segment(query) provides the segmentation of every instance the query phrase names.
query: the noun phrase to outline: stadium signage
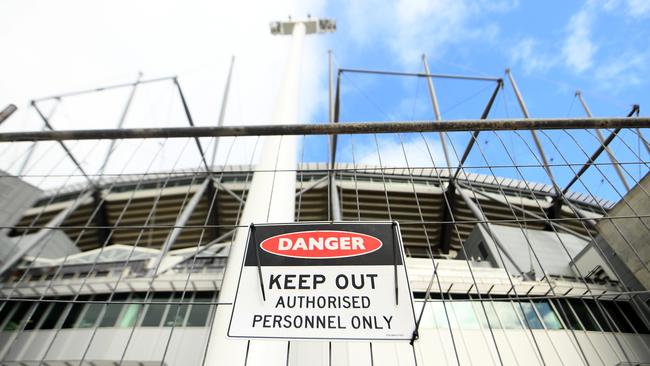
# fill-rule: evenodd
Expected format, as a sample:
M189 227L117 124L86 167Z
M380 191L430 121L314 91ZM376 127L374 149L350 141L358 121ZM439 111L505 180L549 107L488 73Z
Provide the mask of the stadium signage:
M404 260L398 223L311 223L309 224L259 225L251 226L228 333L229 337L248 338L308 339L411 340L415 327L415 318Z

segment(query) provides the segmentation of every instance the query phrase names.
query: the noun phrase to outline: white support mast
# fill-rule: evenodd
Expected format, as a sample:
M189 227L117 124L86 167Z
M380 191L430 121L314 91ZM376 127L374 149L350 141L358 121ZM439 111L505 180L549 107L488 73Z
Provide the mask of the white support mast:
M297 158L296 160L296 136L265 136L263 141L260 159L255 170L239 225L244 226L238 228L231 246L226 269L220 290L219 303L233 303L238 283L248 232L248 225L264 223L285 223L294 221ZM227 332L233 305L219 305L214 316L212 329L204 365L285 365L287 361L287 342L258 340L252 341L228 339ZM299 87L303 39L306 34L333 32L336 27L332 20L311 18L303 21L271 22L271 33L275 35L292 35L292 42L283 82L272 120L276 124L284 124L297 123ZM257 284L241 284L253 286Z

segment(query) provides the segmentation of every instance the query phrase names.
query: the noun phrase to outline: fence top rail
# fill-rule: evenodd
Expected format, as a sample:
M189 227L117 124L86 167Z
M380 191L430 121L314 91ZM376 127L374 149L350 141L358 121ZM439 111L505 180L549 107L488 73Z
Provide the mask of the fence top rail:
M230 126L209 126L119 129L68 130L50 131L24 131L0 133L0 142L24 141L100 140L105 139L179 138L230 136L298 135L362 134L385 133L451 132L464 131L491 131L579 129L622 128L650 128L650 117L629 118L621 117L606 117L604 118L558 118L473 120L421 121L373 122L343 122L334 124L328 123L244 125Z
M469 80L478 81L491 81L498 82L502 80L500 77L478 76L461 75L441 74L420 73L404 72L395 71L373 70L363 69L347 68L342 68L338 70L341 72L355 73L368 74L374 74L390 76L401 76L424 77L436 78L451 79Z

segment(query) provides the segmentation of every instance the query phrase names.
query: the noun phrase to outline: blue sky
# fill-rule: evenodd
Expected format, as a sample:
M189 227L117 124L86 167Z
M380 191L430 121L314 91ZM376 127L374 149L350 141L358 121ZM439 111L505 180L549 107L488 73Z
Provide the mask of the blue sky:
M431 72L503 77L505 67L511 68L532 117L561 117L584 116L584 112L574 93L580 89L594 116L625 116L633 104L650 105L648 72L650 68L650 1L561 1L543 2L493 1L427 1L405 0L391 3L376 2L364 3L333 2L328 4L329 14L338 20L339 31L328 40L335 54L337 64L344 67L415 71L422 71L420 55L426 52ZM342 121L434 119L425 80L348 74L343 79ZM529 133L485 133L480 139L480 148L474 148L468 164L477 167L471 171L521 178L548 183L549 179L541 168L511 169L478 169L488 161L490 165L540 164L532 152L534 146ZM445 80L435 82L443 118L448 119L478 118L494 86L484 82ZM555 131L539 134L551 164L582 164L597 146L594 132L579 131L570 133ZM574 190L600 195L616 201L624 190L610 167L590 168L584 180L588 187L576 183ZM639 148L636 135L626 133L611 145L621 161L636 162L638 153L646 161L649 155ZM510 118L522 116L510 85L506 80L506 88L493 107L490 118ZM410 165L431 165L430 159L420 136L403 136ZM404 166L404 161L399 139L394 136L380 139L380 150L387 149L381 161ZM356 160L378 163L376 149L372 138L355 137ZM632 184L647 172L647 165L625 165L630 175L627 180ZM572 177L571 169L559 166L552 169L561 187ZM468 140L468 133L449 136L460 155ZM352 156L348 138L339 149L339 158L350 161ZM436 164L443 164L436 134L430 134L431 148L437 148ZM326 119L326 110L320 109L317 120ZM605 156L598 162L609 162ZM512 156L504 153L504 145Z
M346 6L346 2L331 2L327 12L337 19L340 30L329 39L339 64L371 68L420 69L420 54L427 53L432 72L485 74L501 77L506 66L512 68L532 114L542 117L567 113L574 90L579 89L590 99L594 113L599 115L620 114L616 107L626 110L630 104L647 102L648 79L646 75L650 66L650 4L645 1L560 1L538 2L496 1L428 1L405 0L375 7L369 4Z
M189 4L166 0L144 0L135 6L128 0L100 4L79 0L11 0L0 3L0 13L7 15L0 25L0 36L11 53L3 59L4 66L0 71L0 103L14 102L21 111L0 127L0 131L42 129L42 123L28 105L30 98L133 80L141 70L145 78L178 75L197 125L213 125L217 119L227 70L232 54L237 57L225 124L260 124L270 119L283 73L289 39L268 34L268 21L310 14L337 19L338 30L335 34L310 37L305 42L300 109L301 122L327 121L327 49L334 51L336 67L422 71L420 55L426 53L432 72L504 77L504 68L511 67L532 117L564 117L585 115L573 93L579 88L595 116L625 116L633 103L641 104L641 115L650 105L650 1L640 0L580 1L439 0L361 1L278 1L246 0L225 4L201 0ZM346 74L343 79L341 121L433 119L425 80ZM540 167L485 169L486 162L497 165L539 165L529 133L483 133L468 162L471 171L550 183ZM51 122L59 129L115 127L129 90L65 99ZM187 124L176 92L168 82L139 88L124 127L183 126ZM493 86L482 82L435 80L443 119L478 118ZM434 163L420 135L380 136L377 141L384 165L405 166L401 141L411 166L445 165L437 134L425 135ZM539 133L551 164L583 163L597 145L592 131ZM574 189L618 201L622 189L611 167L603 166L584 175L587 187L577 184ZM342 136L337 154L340 161L378 164L375 138ZM116 173L141 170L150 163L157 141L145 153L133 155L134 144L121 143L107 169ZM216 162L249 163L255 145L250 139L241 138L220 143ZM194 148L183 149L180 143L167 145L152 169L169 170L171 158L184 152L179 164L190 169L201 162ZM634 134L626 132L611 145L622 162L649 160ZM510 118L522 116L508 82L492 109L491 118ZM79 143L72 147L89 171L96 170L107 147L93 143ZM16 173L29 144L18 144L2 151L0 168ZM327 158L325 138L309 137L305 144L304 161L323 161ZM450 134L450 145L460 154L468 141L469 133ZM630 184L647 173L646 165L627 164ZM30 165L30 175L47 174L54 157ZM573 176L567 166L552 168L561 187ZM63 155L59 148L43 146L35 156ZM70 162L61 162L60 172L74 171ZM62 183L50 177L50 187ZM134 162L125 169L123 161ZM234 151L227 155L231 143Z

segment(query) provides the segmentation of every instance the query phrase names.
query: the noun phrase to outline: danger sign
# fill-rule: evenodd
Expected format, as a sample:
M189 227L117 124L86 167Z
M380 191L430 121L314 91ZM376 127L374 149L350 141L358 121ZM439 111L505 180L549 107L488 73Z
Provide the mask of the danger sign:
M299 224L251 226L228 334L232 337L259 338L307 339L411 340L415 327L415 318L397 223L337 223L333 224Z

